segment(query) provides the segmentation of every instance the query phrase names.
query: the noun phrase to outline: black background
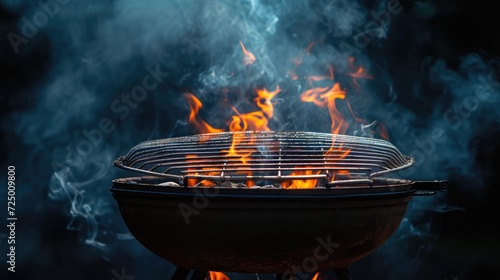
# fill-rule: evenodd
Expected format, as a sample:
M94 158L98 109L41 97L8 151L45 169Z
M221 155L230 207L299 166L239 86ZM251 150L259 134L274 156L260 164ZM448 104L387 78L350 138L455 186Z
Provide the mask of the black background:
M420 265L418 271L410 276L402 273L401 278L422 279L494 279L500 276L500 224L498 216L498 201L500 193L497 179L500 163L500 124L492 121L487 132L480 134L472 141L471 148L476 149L475 167L479 175L487 179L488 184L481 198L475 198L453 186L468 184L473 186L475 178L462 174L454 174L450 179L450 188L446 195L449 204L462 206L467 211L454 211L441 214L441 226L436 244L431 253L427 254ZM486 2L458 0L452 3L434 3L437 8L436 14L431 20L424 20L409 9L405 9L402 15L394 21L383 47L387 50L387 58L391 76L396 77L394 85L400 92L411 91L411 85L406 83L409 73L420 73L423 58L444 59L452 67L457 66L463 56L471 52L477 52L489 59L497 59L500 54L500 18L495 5ZM76 232L65 230L69 220L58 205L42 195L34 205L19 205L33 209L33 216L25 219L35 219L43 221L43 230L19 226L18 231L31 231L24 235L40 239L43 250L32 253L28 259L18 260L18 276L38 275L38 279L112 279L111 270L126 267L128 273L142 279L140 271L128 271L145 256L121 256L119 247L112 262L103 259L100 252L81 243ZM28 89L44 78L43 72L50 67L54 54L50 54L48 43L41 37L37 44L19 55L13 55L4 33L14 25L19 16L8 12L0 7L0 23L3 27L0 45L0 99L2 119L13 111L28 110L35 100ZM27 155L29 148L22 143L14 131L2 131L1 137L3 144L0 156L3 169L19 156ZM372 272L364 269L379 260L367 259L351 266L351 270L355 279L373 279L368 275ZM159 279L168 279L172 272L171 267L155 268ZM19 170L19 177L30 176L32 170ZM382 269L388 269L399 264L391 262ZM47 182L50 175L40 176L40 181ZM404 4L411 8L418 1L412 1ZM422 43L414 44L418 36L422 36ZM17 160L36 160L36 158L17 158ZM159 266L163 262L159 260L151 265ZM6 244L2 239L2 255ZM3 272L6 264L1 264Z

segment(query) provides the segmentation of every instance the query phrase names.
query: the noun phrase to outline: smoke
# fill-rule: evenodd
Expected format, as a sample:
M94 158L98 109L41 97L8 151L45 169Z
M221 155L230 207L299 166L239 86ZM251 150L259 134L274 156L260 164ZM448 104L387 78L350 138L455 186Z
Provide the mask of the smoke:
M26 156L21 150L11 153L11 158L28 158L30 163L20 162L18 169L34 170L34 178L26 178L40 194L42 188L52 202L62 206L70 221L67 228L79 232L83 242L98 249L104 257L113 260L113 250L131 239L108 189L112 179L128 175L112 167L113 160L143 140L191 134L185 122L189 112L182 95L186 91L192 91L204 102L204 116L215 123L226 114L221 102L226 96L238 110L251 108L254 88L265 87L273 90L278 84L283 91L276 97L275 118L270 126L276 130L330 131L328 112L299 101L299 96L309 85L304 76L327 74L329 64L335 71L335 77L349 93L349 99L359 117L385 124L393 142L402 152L416 158L416 167L400 174L414 179L446 179L460 174L477 175L476 187L469 192L480 198L485 182L474 167L475 139L487 133L488 125L499 125L499 86L496 59L485 60L475 53L464 57L457 70L441 61L424 61L420 79L412 80L414 91L405 93L395 91L387 66L380 58L384 42L391 39L391 27L405 6L398 1L378 1L371 5L358 1L337 0L285 1L176 0L164 1L147 0L138 2L116 1L49 1L42 3L2 1L0 6L17 16L16 23L4 29L18 36L10 35L8 49L21 60L28 60L34 53L46 59L44 68L19 92L28 101L26 107L12 109L2 124L3 133L16 133L8 141L29 151ZM429 212L438 212L460 206L448 205L441 195L434 198L414 199L397 234L378 252L393 263L406 253L419 251L418 259L432 249L435 237ZM355 66L363 65L373 79L354 79L349 75L355 70L348 57L353 57ZM257 57L254 64L246 66L240 42ZM425 250L411 247L400 249L401 242L413 238L417 244L427 244ZM353 125L347 133L364 133L367 128ZM426 20L434 15L419 4L417 10L425 10ZM129 254L140 255L138 247L130 246ZM292 80L292 73L300 77ZM222 89L229 89L225 97Z
M475 188L470 190L470 195L480 196L485 192L477 191L485 187L485 177L479 175L474 167L477 150L474 140L487 134L491 126L498 122L500 118L496 109L499 103L500 85L496 80L498 68L498 60L484 61L478 54L471 54L463 58L458 69L452 70L441 60L436 61L424 72L426 76L416 88L416 98L420 99L424 94L420 91L430 91L424 96L436 96L430 100L421 100L421 106L429 108L424 116L418 118L414 112L396 105L388 106L385 111L389 126L398 126L403 129L396 131L398 146L407 153L416 159L416 168L402 173L407 176L412 175L420 179L431 179L431 177L446 178L453 174L466 174L475 178ZM398 124L393 124L390 120L398 120ZM397 134L411 136L404 137Z
M489 181L490 169L477 168L477 159L478 154L477 139L486 137L493 126L498 125L500 118L497 108L500 104L500 85L497 81L500 61L495 58L485 61L475 53L462 58L458 69L452 70L441 60L435 61L422 73L424 77L415 87L415 97L419 100L423 96L434 96L428 100L420 100L420 105L429 109L426 114L417 114L408 108L395 104L379 107L383 112L376 113L387 126L398 128L393 135L395 144L405 153L415 158L416 162L413 168L399 172L403 177L422 180L446 179L454 182L452 192L458 189L468 196L469 203L484 200L487 194L486 188ZM451 211L467 211L466 207L458 205L449 205L445 195L440 194L433 198L416 198L409 205L406 216L398 230L388 242L374 254L374 258L384 258L386 262L373 264L378 275L390 279L395 279L402 275L411 275L417 277L421 264L431 252L438 239L442 221L441 214ZM484 147L487 153L494 153L495 147ZM462 184L454 183L463 180ZM430 91L424 95L422 91ZM394 262L400 265L394 267Z

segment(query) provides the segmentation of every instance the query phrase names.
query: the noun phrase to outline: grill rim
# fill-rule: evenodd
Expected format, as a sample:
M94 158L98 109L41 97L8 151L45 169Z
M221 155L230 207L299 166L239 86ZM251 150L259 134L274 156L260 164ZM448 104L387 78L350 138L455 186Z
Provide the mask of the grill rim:
M183 200L206 195L204 193L208 191L208 195L209 199L227 199L274 200L317 200L350 199L381 198L418 195L418 190L414 181L402 179L384 178L375 178L376 185L338 187L332 188L288 189L233 188L213 187L193 187L185 188L181 186L177 187L167 186L161 186L156 183L150 183L140 182L144 180L149 181L158 180L158 177L148 176L141 177L131 177L114 179L110 188L111 194L123 196L142 196L155 199L160 198L172 199L175 198Z
M127 170L149 175L171 179L186 187L192 187L187 185L187 179L191 178L202 180L222 181L265 180L283 181L288 180L299 180L316 179L324 181L323 185L330 187L335 186L372 183L373 178L392 173L411 167L414 163L414 159L401 153L393 144L386 140L347 135L313 132L291 131L245 131L239 132L210 133L143 141L135 146L125 155L115 160L115 166ZM319 156L311 151L311 162L318 164L318 168L309 168L313 170L320 170L320 174L312 175L294 175L288 178L281 175L280 167L276 168L277 175L269 175L248 177L242 176L213 175L209 174L195 175L189 174L189 169L179 169L180 174L164 173L172 169L172 166L161 172L153 170L160 166L169 166L165 164L157 164L150 170L142 168L153 163L145 163L136 167L136 163L145 157L146 149L157 149L147 152L152 154L153 162L167 155L160 155L168 150L168 143L175 146L184 145L182 147L193 146L201 148L200 141L208 141L215 138L217 143L230 143L235 136L245 139L249 135L257 135L259 141L266 141L270 139L278 140L279 137L283 137L284 141L294 141L306 143L306 147L318 148L325 144L325 140L335 143L338 139L347 141L340 143L341 147L345 144L350 149L350 145L362 147L361 154L366 153L364 156L369 158L368 154L374 153L377 157L382 157L380 153L385 154L386 158L381 161L389 161L393 166L379 166L380 170L375 169L367 172L367 176L352 179L336 180L329 172L336 168L320 168L322 162ZM360 163L350 160L342 160L326 162L328 155L324 154L325 166L336 164L340 166L344 165L346 170L354 170L358 168L370 168L370 161L359 159ZM281 154L282 140L279 140L280 155L278 161L280 166L286 164L282 162ZM230 161L232 157L219 156L219 161ZM224 175L226 163L221 167L216 167L220 173ZM198 165L206 163L208 159L197 158ZM372 167L376 167L378 163L375 160ZM268 161L261 159L254 161L259 162ZM240 165L233 165L237 169ZM188 165L187 158L184 164ZM321 147L321 153L325 152ZM301 164L298 160L297 164Z

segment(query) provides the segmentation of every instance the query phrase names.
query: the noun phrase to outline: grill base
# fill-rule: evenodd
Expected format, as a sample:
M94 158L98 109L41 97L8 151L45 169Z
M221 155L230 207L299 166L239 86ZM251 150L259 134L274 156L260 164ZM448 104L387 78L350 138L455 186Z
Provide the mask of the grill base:
M147 183L148 179L133 178L116 180L112 189L125 222L134 236L147 248L180 268L187 268L202 271L219 271L249 273L289 273L297 267L309 272L345 267L369 254L384 243L398 227L405 213L408 201L412 198L411 184L382 185L383 192L377 192L372 188L366 188L356 194L356 187L349 190L349 195L340 189L322 190L252 190L229 189L207 194L192 188L159 187Z

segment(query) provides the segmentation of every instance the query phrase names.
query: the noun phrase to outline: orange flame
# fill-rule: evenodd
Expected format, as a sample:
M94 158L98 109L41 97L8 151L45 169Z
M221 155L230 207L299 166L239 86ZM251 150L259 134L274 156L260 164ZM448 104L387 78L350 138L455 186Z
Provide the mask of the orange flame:
M384 124L383 124L379 122L379 134L383 139L388 140L390 139L389 134Z
M311 102L321 108L327 108L329 112L331 120L331 127L330 129L332 134L345 134L349 125L337 107L336 102L337 99L346 99L346 91L342 90L339 83L334 83L333 86L321 87L312 88L302 93L301 100L305 102ZM339 159L345 158L349 153L351 149L344 149L341 145L335 148L335 135L332 138L332 144L329 150L325 152L325 156L334 156ZM311 85L313 81L319 81L327 79L334 80L333 69L329 64L328 67L330 76L312 76L308 77L309 82ZM332 180L335 180L337 176L333 176ZM349 109L351 109L348 102L346 101Z
M296 179L298 180L294 180L282 182L282 186L287 189L306 189L315 188L317 183L317 179ZM290 175L291 176L315 175L319 174L322 170L314 171L313 170L311 166L307 166L304 168L310 168L312 169L297 169L300 167L296 167L296 171L295 169Z
M271 101L281 90L278 85L275 90L270 92L266 89L265 88L256 90L257 96L254 100L258 106L266 116L268 119L272 119L274 114L274 107L272 102Z
M334 75L333 68L331 65L327 65L329 75L325 75L309 76L307 78L308 81L310 86L312 86L313 82L321 81L324 80L329 79L327 80L332 80L334 79Z
M301 94L300 99L304 102L314 103L318 107L327 109L331 119L331 125L330 130L332 134L345 134L349 128L349 124L337 107L338 98L345 102L347 112L350 113L349 121L366 124L367 122L357 117L347 99L347 92L341 86L339 82L335 82L334 68L330 65L326 65L325 72L317 75L304 76L310 87ZM270 91L265 88L255 90L255 96L253 100L258 109L247 113L241 113L232 105L231 109L234 113L226 122L228 131L270 131L269 122L274 116L274 104L272 100L282 90L277 86L275 90ZM230 158L231 162L237 162L235 169L237 174L252 175L251 156L258 150L251 144L255 141L253 132L245 134L234 134L230 147L221 152ZM185 97L190 108L189 123L197 132L202 134L227 131L225 129L215 128L203 120L199 114L202 104L192 93L186 93ZM358 79L373 77L361 66L355 66L355 57L349 57L349 63L350 73L345 74L351 77L355 86L359 88ZM292 80L299 80L298 67L303 63L304 55L309 56L315 43L311 43L296 57L290 60L296 67L286 72ZM283 187L292 189L315 188L318 180L308 178L306 179L290 180L282 183ZM340 159L347 157L351 149L342 147L342 145L335 145L335 136L333 136L331 148L324 153L325 157ZM316 167L308 166L297 166L290 176L308 176L320 174L321 170ZM254 55L246 49L242 41L239 42L244 55L243 60L244 66L253 64L256 60ZM350 178L350 173L346 170L335 170L332 180ZM213 186L213 182L206 180L188 179L188 185ZM194 169L188 169L188 175L195 176L199 170L203 170L204 174L211 173L208 168L201 167ZM388 133L384 126L380 123L377 132L382 138L388 139ZM194 160L197 156L186 156L186 161ZM230 90L223 87L222 92L226 95ZM254 181L246 181L249 187L253 185ZM217 272L213 272L213 278L219 276ZM319 274L315 274L314 280L318 278Z
M271 100L281 91L279 87L275 87L277 88L271 92L264 88L256 91L257 96L254 100L261 111L256 111L244 114L240 114L236 108L232 107L233 111L238 115L232 116L232 120L229 126L229 131L271 131L268 126L269 120L273 117L274 113L273 104ZM250 156L255 150L237 151L236 146L238 146L243 139L243 138L233 136L232 144L228 152L228 155L233 156L241 156L242 162L246 164L246 158ZM249 142L252 142L252 137Z
M232 142L230 147L228 151L223 151L227 156L236 158L240 161L242 165L237 166L236 169L237 169L236 174L248 176L252 175L252 171L247 169L251 168L249 160L250 156L258 149L254 148L249 148L253 142L253 134L251 134L248 140L245 144L244 142L248 138L244 135L233 135ZM251 188L255 183L251 180L247 180L246 185Z
M311 280L317 280L320 274L320 272L317 272L313 277Z
M232 120L229 126L229 131L271 131L268 126L269 120L273 117L274 113L273 105L271 100L280 92L279 86L275 90L270 92L264 88L256 91L257 96L254 100L261 111L256 111L244 114L240 114L236 108L232 108L237 115L232 117ZM236 169L246 169L237 172L237 173L249 176L253 173L248 171L249 165L248 159L256 150L255 148L239 147L246 137L237 136L233 135L232 143L227 153L228 156L239 158L243 166ZM248 180L246 184L250 187L254 185L253 181ZM248 144L253 143L253 136L251 133Z
M253 64L256 60L255 56L245 48L245 47L241 40L240 43L240 45L242 50L244 54L243 62L244 66Z
M229 280L229 277L225 274L221 272L209 271L209 276L208 274L207 280Z
M186 160L186 163L189 163L195 161L197 157L197 155L189 155L189 154L185 156ZM188 186L194 186L197 184L198 180L193 178L188 178L187 181ZM192 173L194 170L194 168L190 167L187 170L187 175L190 176L197 175L197 173Z
M248 159L251 155L252 153L256 151L256 149L252 148L248 148L238 147L242 145L241 143L245 140L246 136L237 136L233 135L233 137L231 145L228 151L223 152L227 152L227 156L239 158L242 163L244 164L248 164ZM251 135L250 142L253 142L253 139Z
M372 77L361 65L356 71L355 73L349 73L349 75L355 78L372 78Z
M202 104L200 100L190 93L186 93L185 96L191 111L190 113L188 122L197 132L201 134L208 133L213 133L222 132L225 130L215 128L211 126L202 119L199 114L199 110L202 108Z
M188 178L187 181L187 186L192 186L215 187L216 186L214 182L210 180L201 180L194 178ZM194 163L199 160L197 155L191 155L189 154L185 156L186 159L186 163ZM188 177L193 176L199 175L199 174L194 167L188 167L187 170L187 175ZM208 167L202 167L201 169L208 172L207 175L212 176L218 175L218 172L210 171L207 171L212 168ZM200 164L204 164L201 161Z
M229 131L270 131L268 124L269 120L268 120L263 112L259 111L252 112L244 114L240 114L233 106L233 110L239 115L235 116L232 116L232 120L229 127Z
M364 78L365 79L369 79L374 78L361 66L360 66L356 69L356 65L355 67L354 63L355 60L353 56L349 57L349 65L351 69L355 69L355 72L353 73L348 73L349 76L353 77L353 81L355 85L359 88L360 86L357 80L358 79Z
M346 96L346 92L340 88L340 83L335 83L332 87L315 88L311 89L304 92L301 96L301 100L305 102L311 102L322 108L328 108L330 115L332 123L331 124L331 133L336 134L343 134L347 131L348 125L341 113L338 110L335 103L337 99L345 99Z

